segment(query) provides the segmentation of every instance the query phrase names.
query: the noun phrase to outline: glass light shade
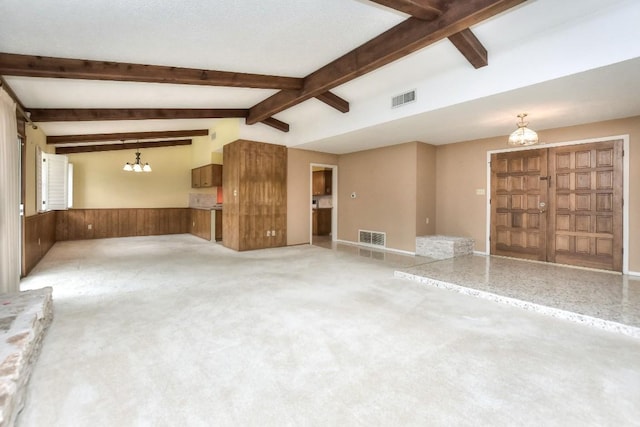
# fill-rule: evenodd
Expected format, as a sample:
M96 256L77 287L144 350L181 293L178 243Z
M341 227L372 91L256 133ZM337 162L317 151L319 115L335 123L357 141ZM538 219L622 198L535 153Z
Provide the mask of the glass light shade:
M142 172L142 168L140 164L138 163L137 163L133 165L133 171L136 172Z
M533 145L538 143L538 136L536 132L530 129L525 126L521 126L509 136L508 145L519 146L524 146Z
M151 172L152 170L149 164L147 163L146 163L143 168L142 170L145 172Z
M128 162L124 165L123 170L126 171L132 171L133 169L132 165Z

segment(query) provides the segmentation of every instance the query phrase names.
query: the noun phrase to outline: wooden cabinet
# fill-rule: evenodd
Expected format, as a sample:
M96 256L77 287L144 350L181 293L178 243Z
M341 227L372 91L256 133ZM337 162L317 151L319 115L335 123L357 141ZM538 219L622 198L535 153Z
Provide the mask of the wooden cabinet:
M332 208L319 208L313 210L313 235L323 236L330 235L332 230Z
M223 215L223 211L218 209L215 213L215 240L218 241L222 241L223 231L222 225Z
M218 187L222 186L222 165L216 164L209 164L201 167L192 169L192 188L199 188Z
M224 161L223 180L224 202L223 229L223 245L239 251L282 246L286 246L287 172L287 150L285 146L243 140L239 140L224 146L223 151Z
M318 235L318 222L317 209L313 209L312 214L312 234L315 235L313 236Z
M314 171L312 177L312 185L313 195L317 196L320 195L332 195L332 170L325 170L323 171Z
M206 240L211 240L211 211L204 209L190 209L190 215L191 223L190 230L191 234L197 236Z

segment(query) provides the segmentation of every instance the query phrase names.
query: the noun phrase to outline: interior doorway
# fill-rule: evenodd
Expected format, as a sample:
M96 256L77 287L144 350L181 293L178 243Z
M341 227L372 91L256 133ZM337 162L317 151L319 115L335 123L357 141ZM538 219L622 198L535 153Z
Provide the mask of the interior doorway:
M337 237L337 186L338 182L337 169L337 165L313 164L310 165L310 242L314 245L331 248Z
M624 192L623 139L612 139L607 141L498 153L491 154L490 243L490 254L500 255L623 272L623 198Z

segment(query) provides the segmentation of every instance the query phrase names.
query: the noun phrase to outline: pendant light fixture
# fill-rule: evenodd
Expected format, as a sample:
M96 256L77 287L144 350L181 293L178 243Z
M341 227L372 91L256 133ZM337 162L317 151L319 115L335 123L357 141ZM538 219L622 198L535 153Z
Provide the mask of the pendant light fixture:
M508 145L513 146L525 146L537 144L539 141L538 136L536 132L528 128L528 122L524 122L524 119L527 115L527 113L523 113L516 116L521 120L517 124L518 128L511 134L508 141Z
M149 164L150 163L145 163L143 167L140 158L140 153L138 149L136 152L136 158L133 164L128 162L124 165L123 169L124 171L143 172L151 172L152 170Z

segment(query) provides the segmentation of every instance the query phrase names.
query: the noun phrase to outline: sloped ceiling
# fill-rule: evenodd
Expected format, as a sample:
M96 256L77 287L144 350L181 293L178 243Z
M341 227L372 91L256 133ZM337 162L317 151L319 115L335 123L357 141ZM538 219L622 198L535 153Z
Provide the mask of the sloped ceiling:
M292 125L288 134L261 125L241 125L242 137L321 151L342 153L416 140L437 144L507 134L515 128L516 114L527 111L532 128L542 129L621 117L640 115L640 102L632 94L638 92L640 45L640 2L629 0L530 0L471 28L489 53L489 66L475 70L447 39L331 90L350 103L350 111L344 114L312 98L273 117ZM405 14L365 0L246 0L239 2L200 0L169 2L120 0L100 1L54 0L25 6L22 0L5 0L0 3L0 52L184 67L303 77L408 18ZM25 106L32 108L247 108L274 94L277 90L3 76ZM38 123L47 135L214 128L217 119ZM390 109L391 96L416 88L418 101L398 109Z

